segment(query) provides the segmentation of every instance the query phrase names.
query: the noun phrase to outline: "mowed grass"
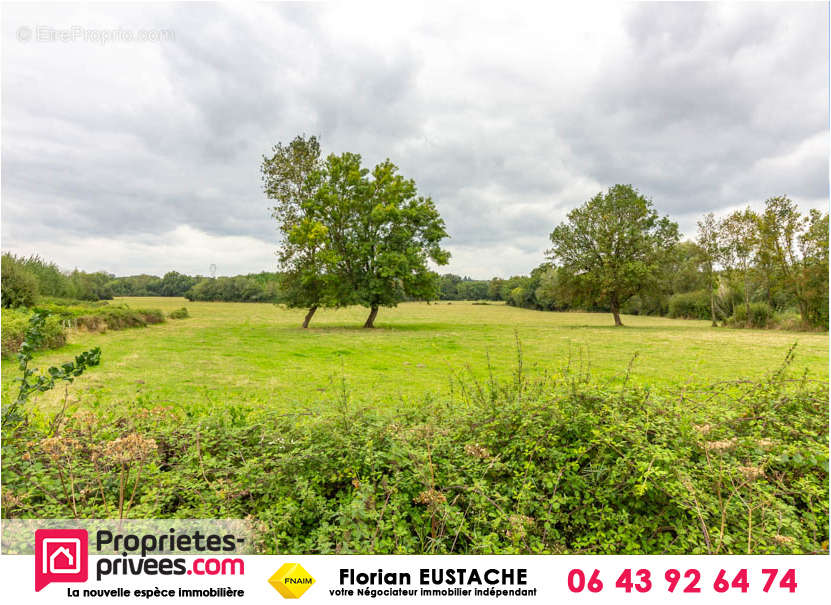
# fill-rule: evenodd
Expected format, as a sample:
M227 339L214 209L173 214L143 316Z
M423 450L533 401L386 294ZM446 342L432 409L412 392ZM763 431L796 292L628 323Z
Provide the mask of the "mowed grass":
M118 302L168 312L186 305L191 318L149 327L104 333L72 332L67 347L37 355L37 366L59 363L94 345L103 349L102 363L69 388L72 404L86 407L171 405L200 414L224 405L261 406L289 411L333 405L346 389L352 401L383 406L403 403L416 405L425 398L440 399L449 395L453 376L460 373L485 378L491 371L499 378L509 377L517 365L516 338L521 343L524 371L531 376L579 369L602 381L621 383L635 354L629 380L637 383L662 386L761 376L778 368L792 343L798 343L791 373L827 381L829 356L828 334L712 328L707 322L624 316L625 328L614 328L609 314L535 312L499 304L479 305L463 302L429 304L408 302L394 309L381 309L374 331L360 328L368 311L362 308L318 311L309 330L300 329L303 310L288 310L269 304L235 303L192 303L180 298L121 298ZM12 395L17 368L14 360L2 361L4 399ZM49 409L64 397L61 388L38 399L36 405Z

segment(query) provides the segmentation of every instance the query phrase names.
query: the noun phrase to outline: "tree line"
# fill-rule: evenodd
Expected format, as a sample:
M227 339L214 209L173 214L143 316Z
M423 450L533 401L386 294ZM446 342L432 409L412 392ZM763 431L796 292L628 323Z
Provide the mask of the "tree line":
M274 272L265 272L227 277L192 276L169 270L163 277L145 274L119 277L107 272L62 271L54 262L47 261L37 256L21 257L5 252L2 256L2 307L7 308L31 307L40 302L52 298L56 299L86 301L110 300L117 296L147 296L184 297L192 301L259 302L278 302L280 275Z
M787 195L768 198L759 213L748 206L717 220L712 212L701 218L694 241L680 241L677 224L665 216L660 218L651 201L629 185L615 185L574 210L550 234L552 246L546 253L548 261L535 268L530 275L511 277L506 284L497 278L490 281L489 298L497 291L508 304L528 308L559 311L575 309L611 312L616 325L622 325L621 314L667 315L671 317L709 319L714 326L720 323L741 326L767 327L776 314L794 313L798 318L796 327L828 327L828 214L813 209L804 215Z
M77 269L70 272L61 270L56 264L45 260L36 255L25 257L3 252L2 257L2 308L31 307L43 296L87 301L108 300L113 298L113 293L109 285L114 276L103 272L88 273Z
M265 195L275 203L271 210L279 234L278 271L219 278L186 275L171 271L160 277L149 275L119 277L106 273L66 272L36 256L26 258L3 254L3 306L30 306L39 295L86 300L108 299L117 296L182 296L194 301L275 302L307 310L302 326L307 327L318 308L362 305L370 309L364 327L373 328L380 307L390 307L407 300L494 300L525 308L556 311L581 310L610 312L617 326L625 314L665 315L670 317L708 319L715 325L768 327L776 315L794 315L791 327L827 327L828 321L828 214L813 209L804 215L787 196L770 197L758 213L748 206L717 220L711 212L700 219L694 240L681 241L677 223L657 213L652 201L630 185L614 185L569 212L566 219L552 230L545 261L527 275L478 280L451 274L438 275L427 264L446 265L450 255L440 244L449 235L432 199L419 195L414 182L403 177L388 159L368 170L357 153L323 155L316 137L299 136L287 144L278 143L260 165Z
M264 272L226 277L217 277L193 276L171 271L161 277L150 275L140 275L114 278L111 284L113 292L116 296L159 296L182 297L192 301L251 302L276 302L279 292L279 274L272 272Z

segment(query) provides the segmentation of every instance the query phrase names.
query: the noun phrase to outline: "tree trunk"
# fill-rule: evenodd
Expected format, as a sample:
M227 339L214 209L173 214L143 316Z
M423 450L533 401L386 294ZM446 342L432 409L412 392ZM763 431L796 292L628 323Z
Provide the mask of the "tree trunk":
M799 297L798 300L798 305L800 312L802 323L807 325L808 323L809 307L807 301L803 298Z
M374 328L374 322L376 317L378 313L378 305L372 305L370 313L363 327L366 328Z
M716 309L715 300L715 292L711 285L710 297L711 317L712 327L717 327Z
M304 329L308 328L310 322L318 307L317 305L312 305L314 306L310 307L304 319L302 326Z
M613 315L616 328L617 326L623 326L622 322L620 318L619 309L619 305L617 300L612 300L611 305L611 311Z
M750 327L751 323L750 303L749 294L749 284L745 273L744 290L745 303L746 317L746 327Z

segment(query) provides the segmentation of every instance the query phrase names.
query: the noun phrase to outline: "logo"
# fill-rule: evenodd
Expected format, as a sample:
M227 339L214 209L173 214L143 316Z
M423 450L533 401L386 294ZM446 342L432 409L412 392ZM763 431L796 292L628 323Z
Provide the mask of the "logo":
M86 582L88 573L88 535L86 530L60 530L40 529L35 531L35 590L39 591L52 582Z
M268 581L283 597L288 599L301 597L315 581L313 577L299 564L295 563L287 563L282 565Z

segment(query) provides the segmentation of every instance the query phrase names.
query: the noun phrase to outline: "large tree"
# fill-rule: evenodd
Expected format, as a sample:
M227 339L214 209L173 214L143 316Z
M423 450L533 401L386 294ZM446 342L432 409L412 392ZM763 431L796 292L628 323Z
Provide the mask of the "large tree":
M570 275L572 281L586 298L608 306L613 315L615 326L622 326L619 309L629 298L658 281L661 268L678 240L678 226L667 217L659 217L651 202L630 185L617 184L598 194L568 214L568 220L556 227L550 236L553 246L546 254Z
M827 218L817 211L812 211L807 218L801 214L796 204L786 196L776 196L766 200L765 209L759 219L759 247L781 274L785 286L796 301L803 322L807 323L812 321L812 309L815 305L816 276L826 273L825 287L827 291Z
M807 320L814 325L828 327L829 317L829 214L815 209L810 209L805 230L799 237L799 243L802 260L801 274L802 284L801 288L806 300L807 314Z
M288 144L279 143L273 147L272 156L264 156L261 166L263 185L267 197L275 202L271 215L277 220L280 237L280 248L277 254L281 273L280 301L292 308L308 308L302 327L307 328L316 310L327 302L327 230L312 214L314 197L319 183L319 171L321 167L319 140L314 136L298 136Z
M379 164L370 172L362 167L359 154L328 155L321 172L320 184L314 200L314 217L326 227L328 241L333 253L330 263L337 277L331 284L332 294L339 304L360 304L370 308L370 313L363 327L372 328L381 305L391 307L408 298L435 298L438 293L438 280L428 266L428 260L442 266L449 261L449 253L441 248L441 240L447 237L444 223L431 199L419 195L414 182L400 175L396 166L387 160Z

